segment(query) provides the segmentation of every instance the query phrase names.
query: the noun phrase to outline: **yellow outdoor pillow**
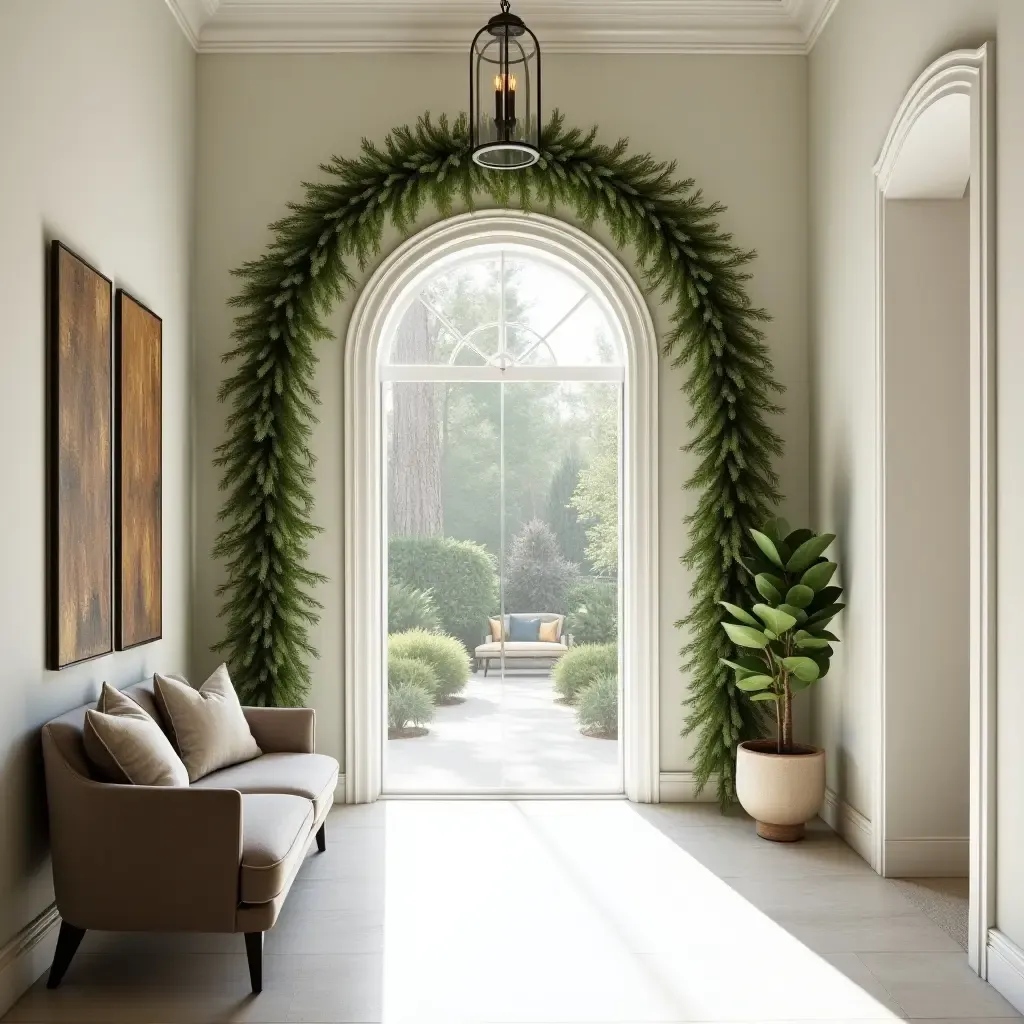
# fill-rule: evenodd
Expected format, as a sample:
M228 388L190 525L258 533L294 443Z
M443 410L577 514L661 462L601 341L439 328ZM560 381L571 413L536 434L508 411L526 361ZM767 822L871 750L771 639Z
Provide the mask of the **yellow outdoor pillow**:
M558 629L560 620L556 619L549 622L541 622L539 632L539 642L551 642L555 643L559 641L559 636Z

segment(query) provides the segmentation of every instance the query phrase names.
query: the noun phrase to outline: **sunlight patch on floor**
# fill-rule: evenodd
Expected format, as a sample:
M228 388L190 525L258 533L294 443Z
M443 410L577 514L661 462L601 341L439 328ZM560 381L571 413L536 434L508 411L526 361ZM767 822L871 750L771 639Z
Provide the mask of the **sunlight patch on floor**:
M672 1021L893 1020L897 1016L755 908L624 802L430 802L389 802L386 808L383 1020L389 1024L432 1021Z

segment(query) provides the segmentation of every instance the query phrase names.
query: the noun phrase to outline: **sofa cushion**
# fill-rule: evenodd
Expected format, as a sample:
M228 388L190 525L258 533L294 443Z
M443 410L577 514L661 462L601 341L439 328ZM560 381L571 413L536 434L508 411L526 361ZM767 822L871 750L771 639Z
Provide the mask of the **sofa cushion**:
M509 635L509 642L539 642L539 633L541 622L540 617L527 617L513 614L510 618Z
M242 853L240 873L240 898L242 903L259 904L271 902L286 889L305 853L313 823L313 804L300 797L281 794L248 794L242 796Z
M508 642L504 643L505 657L527 656L538 657L545 657L558 656L566 652L567 648L563 643L540 642ZM475 656L479 658L487 657L494 658L500 657L503 644L490 642L478 646L475 650Z
M271 753L247 762L216 771L194 783L196 788L234 789L244 794L286 794L303 797L312 802L316 820L321 820L323 815L331 805L339 774L338 762L329 756L318 754L288 753Z
M182 680L157 674L154 679L156 697L162 717L187 769L190 782L194 782L218 769L260 756L261 751L253 738L230 679L226 665L222 664L198 690Z
M188 786L188 775L185 767L157 722L136 701L104 682L96 709L86 710L83 728L83 742L88 757L100 778L108 782L149 786Z

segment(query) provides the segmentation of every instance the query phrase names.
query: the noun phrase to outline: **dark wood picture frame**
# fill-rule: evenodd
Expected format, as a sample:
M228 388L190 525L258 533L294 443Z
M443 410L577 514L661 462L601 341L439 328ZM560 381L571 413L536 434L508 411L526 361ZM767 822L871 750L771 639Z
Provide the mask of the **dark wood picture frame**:
M51 242L49 371L48 494L48 668L61 669L113 652L112 530L112 282L60 241Z
M116 649L125 650L162 639L162 319L123 289L116 290L115 322L116 326L115 419L117 440L115 526Z

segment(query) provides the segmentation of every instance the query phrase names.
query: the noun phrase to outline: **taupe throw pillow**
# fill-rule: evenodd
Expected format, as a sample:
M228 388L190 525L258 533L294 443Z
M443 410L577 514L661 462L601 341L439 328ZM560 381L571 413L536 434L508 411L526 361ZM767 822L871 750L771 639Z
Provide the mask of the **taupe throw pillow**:
M83 741L87 755L102 779L109 782L151 786L187 786L189 781L186 768L157 722L133 699L104 682L96 709L87 710L83 730Z
M262 752L253 738L232 685L226 665L222 664L198 690L185 682L157 673L154 678L154 691L161 714L187 770L189 781L193 782L218 769L259 757Z

